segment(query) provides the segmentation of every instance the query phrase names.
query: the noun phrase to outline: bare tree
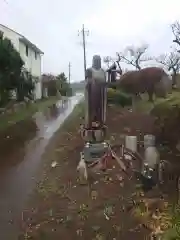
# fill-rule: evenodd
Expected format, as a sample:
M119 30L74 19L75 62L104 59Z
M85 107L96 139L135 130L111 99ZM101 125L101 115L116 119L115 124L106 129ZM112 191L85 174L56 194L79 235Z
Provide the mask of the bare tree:
M116 62L119 68L120 69L116 71L121 75L122 73L122 69L120 64L120 60L121 60L118 56L116 60L116 58L109 57L111 56L107 56L103 58L103 62L107 64L108 69L110 69L112 67L116 66Z
M107 56L103 58L103 62L107 65L108 69L110 67L110 63L113 63L113 59L109 56Z
M173 51L168 54L164 54L160 56L155 60L165 66L167 69L167 70L172 72L172 85L175 86L176 84L177 74L179 73L180 67L180 55L176 50L175 52Z
M117 55L120 60L120 61L124 61L124 62L133 66L138 70L141 70L141 66L140 66L143 61L151 60L147 58L146 58L143 56L148 48L148 46L149 45L145 44L140 47L135 47L131 46L127 47L127 48L125 52L126 53L117 53Z
M121 58L117 53L117 58L116 62L119 68L119 74L122 75L123 71L120 64L121 60Z
M174 38L173 42L176 43L180 48L180 23L177 21L171 25L172 33L173 31ZM179 53L180 51L180 50L178 51Z

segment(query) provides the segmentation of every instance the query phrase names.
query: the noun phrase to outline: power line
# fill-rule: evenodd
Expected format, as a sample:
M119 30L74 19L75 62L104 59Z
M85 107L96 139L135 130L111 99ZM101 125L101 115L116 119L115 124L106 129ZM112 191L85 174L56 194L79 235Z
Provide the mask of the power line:
M85 36L89 36L89 30L85 30L84 25L83 23L82 30L78 32L78 35L82 34L83 44L83 49L84 63L84 77L85 79L86 71L86 45Z
M69 82L70 84L71 76L71 64L70 61L68 66L69 70Z

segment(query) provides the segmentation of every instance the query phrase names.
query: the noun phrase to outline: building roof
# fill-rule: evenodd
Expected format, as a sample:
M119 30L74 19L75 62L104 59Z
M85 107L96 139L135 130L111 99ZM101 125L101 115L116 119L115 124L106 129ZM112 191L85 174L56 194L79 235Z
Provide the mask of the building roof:
M36 52L40 54L44 54L37 46L30 42L27 38L23 37L19 38L19 40L23 43L28 46Z
M19 39L20 41L28 46L36 52L40 54L44 54L38 47L31 42L25 37L21 34L6 26L2 24L0 24L0 26L1 26L10 30L14 32L19 35Z

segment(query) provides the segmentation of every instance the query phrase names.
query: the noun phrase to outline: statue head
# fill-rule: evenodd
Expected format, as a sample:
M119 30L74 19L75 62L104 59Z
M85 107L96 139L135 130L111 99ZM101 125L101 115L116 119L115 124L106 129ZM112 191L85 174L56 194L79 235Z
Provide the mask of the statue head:
M92 67L96 69L100 69L101 67L101 57L99 55L95 55L93 56Z

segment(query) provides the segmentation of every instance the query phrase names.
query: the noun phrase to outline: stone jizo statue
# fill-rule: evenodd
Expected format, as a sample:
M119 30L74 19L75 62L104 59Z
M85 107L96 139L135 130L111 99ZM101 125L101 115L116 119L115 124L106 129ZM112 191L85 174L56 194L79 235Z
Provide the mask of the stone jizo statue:
M85 123L87 128L91 129L94 127L94 123L95 123L100 127L104 125L105 124L106 116L106 85L105 87L106 81L106 75L105 71L101 68L101 57L97 55L95 55L94 57L93 55L92 67L87 69L86 72L86 90L85 94L86 108L86 120L85 118L86 123Z

